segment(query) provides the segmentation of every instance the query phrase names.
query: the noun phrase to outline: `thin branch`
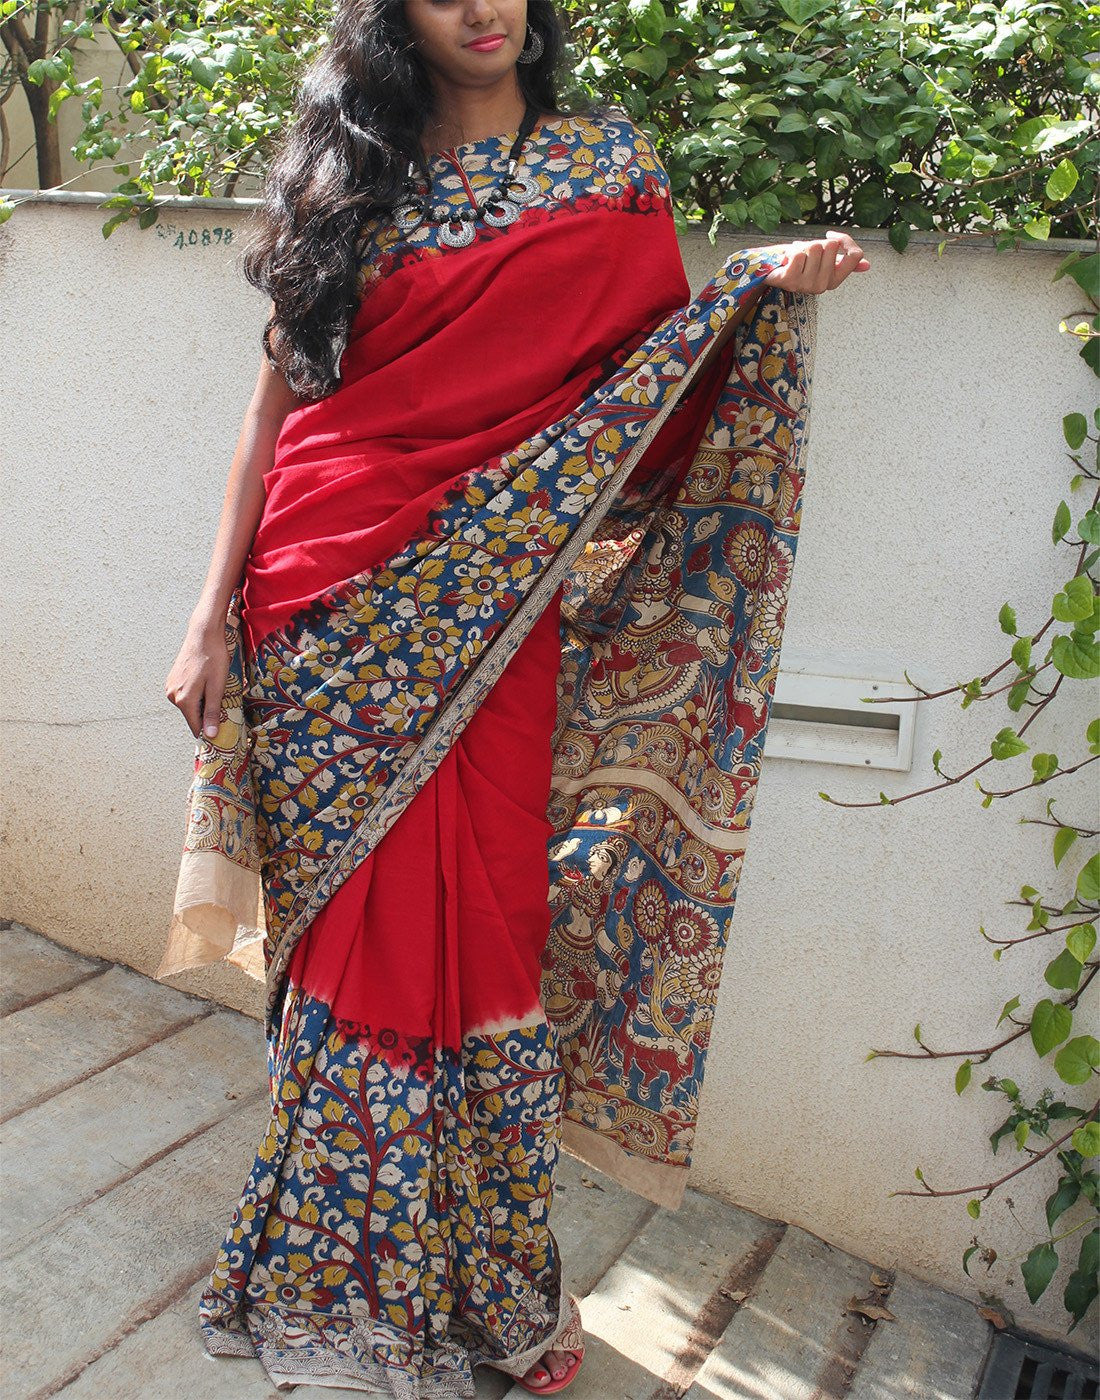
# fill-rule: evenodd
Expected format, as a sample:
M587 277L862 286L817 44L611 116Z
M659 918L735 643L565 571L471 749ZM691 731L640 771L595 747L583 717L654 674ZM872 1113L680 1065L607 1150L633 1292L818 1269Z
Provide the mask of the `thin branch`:
M1030 1033L1031 1021L1022 1022L1011 1016L1007 1018L1017 1029L1002 1040L980 1050L934 1050L921 1043L919 1051L883 1050L872 1050L873 1057L892 1058L925 1059L954 1058L969 1059L976 1064L984 1064L999 1050ZM1084 965L1088 972L1072 994L1059 1004L1073 1010L1099 970L1100 964L1089 963Z
M1034 1154L1030 1159L994 1181L977 1186L937 1190L922 1182L922 1190L913 1189L893 1191L892 1195L910 1195L928 1197L945 1197L959 1195L975 1195L982 1192L986 1198L997 1188L1021 1173L1031 1168L1073 1136L1083 1122L1093 1121L1100 1110L1099 1100L1087 1114L1061 1137L1051 1142L1049 1146Z

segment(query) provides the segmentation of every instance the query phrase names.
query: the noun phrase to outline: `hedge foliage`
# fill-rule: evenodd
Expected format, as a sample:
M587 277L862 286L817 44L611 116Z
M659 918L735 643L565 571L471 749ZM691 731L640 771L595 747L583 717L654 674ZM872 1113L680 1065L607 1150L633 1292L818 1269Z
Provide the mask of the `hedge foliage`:
M1030 239L1089 234L1097 186L1100 6L1075 0L1005 0L873 3L847 0L562 0L573 32L576 84L593 95L618 101L655 137L672 179L679 221L774 230L781 222L888 228L895 247L903 250L912 229ZM115 219L155 220L154 196L170 191L203 194L237 193L243 177L258 174L292 107L296 75L320 42L329 0L119 0L76 7L58 0L0 0L0 24L29 23L44 9L53 11L57 30L49 53L29 64L29 81L48 87L52 113L67 100L80 102L83 126L74 154L114 178ZM77 51L101 26L126 54L130 77L116 86L78 76Z

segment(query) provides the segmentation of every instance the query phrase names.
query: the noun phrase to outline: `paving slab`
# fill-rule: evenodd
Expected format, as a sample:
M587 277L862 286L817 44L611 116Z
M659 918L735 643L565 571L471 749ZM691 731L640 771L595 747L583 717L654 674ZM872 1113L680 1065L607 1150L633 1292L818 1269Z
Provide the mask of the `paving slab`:
M332 1400L333 1388L305 1385L296 1386L292 1391L278 1391L267 1378L259 1362L249 1357L211 1357L204 1349L197 1315L198 1303L205 1281L201 1280L166 1309L128 1334L114 1347L89 1365L77 1379L57 1392L58 1400L155 1400L159 1397L184 1397L188 1400L284 1400L290 1393L295 1400ZM477 1400L499 1400L511 1383L506 1377L480 1368L477 1374Z
M592 1291L580 1300L586 1339L584 1370L570 1394L604 1400L647 1400L659 1393L679 1394L681 1381L714 1344L706 1323L721 1289L746 1272L752 1276L776 1247L785 1227L689 1189L679 1210L657 1209ZM524 1400L526 1393L517 1386L508 1392L508 1400Z
M976 1392L985 1357L993 1339L993 1325L980 1316L972 1301L929 1285L899 1269L887 1303L898 1322L879 1322L864 1354L850 1392L851 1400L970 1400Z
M266 1094L233 1107L229 1116L62 1221L38 1240L15 1253L0 1272L0 1308L6 1324L0 1335L0 1372L4 1377L4 1400L27 1400L43 1389L59 1388L148 1319L175 1301L183 1290L208 1275L252 1164L269 1112ZM157 1396L175 1396L175 1392L158 1388Z
M219 1010L16 1117L3 1127L0 1184L6 1204L0 1222L0 1254L5 1255L48 1226L63 1211L78 1207L175 1145L182 1137L225 1117L235 1099L256 1091L262 1032L260 1026L236 1013Z
M265 1045L260 1023L111 964L73 953L20 926L0 927L0 1007L14 1008L4 1019L3 1208L0 1229L9 1256L0 1274L0 1301L6 1324L0 1343L4 1400L178 1400L279 1400L255 1359L209 1357L202 1345L196 1304L248 1175L269 1114ZM581 1299L588 1354L572 1400L971 1400L994 1333L970 1302L901 1272L877 1292L896 1318L870 1324L846 1309L850 1299L870 1296L872 1267L802 1230L689 1190L679 1211L661 1210L563 1151L551 1223L561 1250L567 1286ZM527 1393L490 1368L477 1368L478 1400L527 1400ZM294 1400L330 1400L332 1387L296 1386Z
M19 924L11 923L0 927L0 1015L5 1015L33 1001L65 989L86 978L104 971L111 965L103 960L84 957L53 942Z
M109 966L106 972L12 1012L4 1027L5 1052L0 1070L0 1112L8 1119L188 1024L212 1013L210 1005L120 966Z
M748 1297L741 1303L686 1395L686 1400L827 1400L847 1394L851 1373L873 1325L845 1309L851 1299L872 1294L871 1264L848 1254L792 1224Z
M563 1150L560 1157L549 1224L558 1242L567 1289L580 1299L589 1293L638 1232L658 1210L657 1206L625 1188Z

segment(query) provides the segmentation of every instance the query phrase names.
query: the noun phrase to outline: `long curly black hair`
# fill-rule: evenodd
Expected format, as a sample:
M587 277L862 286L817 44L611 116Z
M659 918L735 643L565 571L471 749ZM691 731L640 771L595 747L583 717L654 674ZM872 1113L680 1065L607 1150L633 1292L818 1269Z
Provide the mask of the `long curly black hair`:
M404 0L338 0L323 49L305 71L298 86L293 119L266 172L262 196L242 262L246 279L269 296L274 306L263 333L264 352L297 394L307 399L320 399L338 387L340 359L358 303L358 241L364 220L393 210L405 186L410 161L425 169L420 137L428 121L436 115L434 87L406 22ZM567 38L552 0L528 0L527 24L543 38L543 52L535 62L516 65L522 95L543 114L562 114L560 95ZM569 106L569 112L587 110L583 102Z

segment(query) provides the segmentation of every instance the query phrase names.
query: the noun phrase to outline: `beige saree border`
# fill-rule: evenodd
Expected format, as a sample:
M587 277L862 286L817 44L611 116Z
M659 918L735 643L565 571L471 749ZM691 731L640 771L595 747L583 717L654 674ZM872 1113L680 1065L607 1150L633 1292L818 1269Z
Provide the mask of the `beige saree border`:
M680 1206L687 1184L690 1168L660 1163L627 1151L612 1140L568 1117L562 1117L562 1144L571 1154L610 1177L618 1183L660 1206L674 1210Z

